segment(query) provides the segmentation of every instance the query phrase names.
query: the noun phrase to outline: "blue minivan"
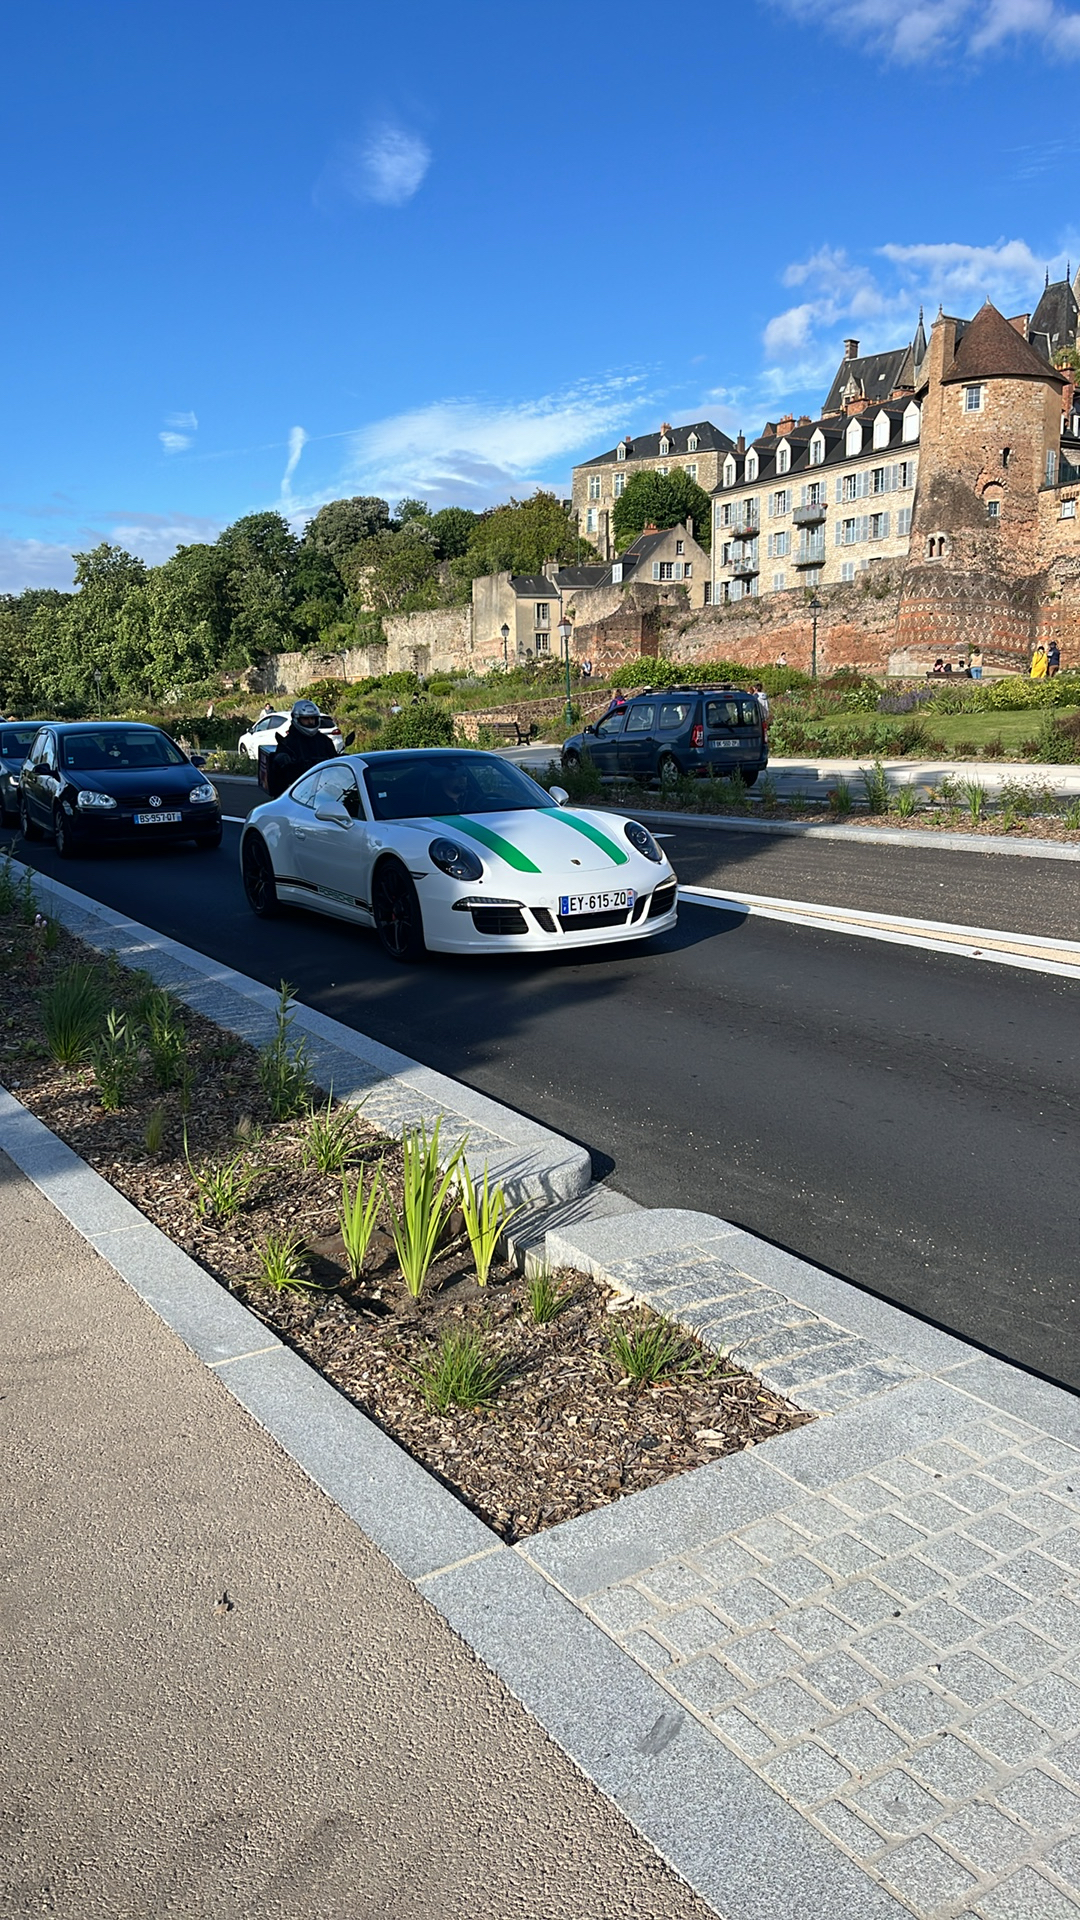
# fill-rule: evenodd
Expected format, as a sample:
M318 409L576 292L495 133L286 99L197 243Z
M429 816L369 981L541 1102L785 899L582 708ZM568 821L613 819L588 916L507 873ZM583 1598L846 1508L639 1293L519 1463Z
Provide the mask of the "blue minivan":
M663 783L683 775L724 777L738 770L749 787L769 762L763 712L754 694L739 689L695 687L645 691L564 742L561 755L563 767L578 767L586 753L602 776L634 779L641 783L653 777Z

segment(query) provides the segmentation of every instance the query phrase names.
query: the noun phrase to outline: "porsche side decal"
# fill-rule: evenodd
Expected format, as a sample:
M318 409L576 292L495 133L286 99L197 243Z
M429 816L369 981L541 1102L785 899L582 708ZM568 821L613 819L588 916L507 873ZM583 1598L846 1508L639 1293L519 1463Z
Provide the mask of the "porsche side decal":
M551 809L550 816L569 828L577 831L588 838L609 856L615 865L626 864L629 857L627 852L592 824L559 809Z
M464 816L431 816L447 827L477 841L496 854L510 866L522 872L537 874L541 871L529 858L511 843L489 829Z

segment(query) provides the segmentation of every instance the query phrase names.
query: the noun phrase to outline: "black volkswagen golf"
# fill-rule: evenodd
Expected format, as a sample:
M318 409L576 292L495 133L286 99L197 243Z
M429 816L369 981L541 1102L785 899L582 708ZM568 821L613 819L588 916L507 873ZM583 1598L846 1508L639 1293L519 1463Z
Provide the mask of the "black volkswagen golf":
M61 856L69 857L92 846L124 841L144 844L193 839L201 849L219 847L223 833L218 792L201 771L201 755L190 759L162 730L149 725L117 722L81 722L45 724L36 734L20 776L20 817L23 836L32 841L51 831Z

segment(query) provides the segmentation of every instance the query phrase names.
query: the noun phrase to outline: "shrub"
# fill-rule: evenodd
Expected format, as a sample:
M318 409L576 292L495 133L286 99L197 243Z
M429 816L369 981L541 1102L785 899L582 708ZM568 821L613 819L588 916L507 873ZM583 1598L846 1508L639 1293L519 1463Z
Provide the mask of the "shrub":
M846 780L839 778L830 790L828 796L828 803L830 811L837 817L844 817L850 813L852 806L852 798L850 786Z
M889 794L887 779L882 764L878 759L870 770L860 769L866 794L868 809L871 814L883 814L887 811Z
M770 697L778 696L793 688L810 687L812 683L807 675L790 668L778 668L770 664L749 665L722 660L679 662L653 656L641 656L614 669L607 677L610 686L623 688L649 685L657 688L731 683L745 687L752 682L760 682Z
M590 755L585 751L578 767L561 767L553 761L544 769L529 769L530 775L547 792L554 786L560 787L568 793L571 802L580 802L596 796L602 791L601 777Z
M64 970L42 998L42 1014L46 1045L52 1059L62 1066L72 1067L81 1064L89 1056L100 1025L103 1009L103 996L100 978L94 966L76 963Z
M380 734L380 746L387 748L418 748L447 746L453 744L454 732L452 716L447 709L428 702L403 707L401 711L388 717Z

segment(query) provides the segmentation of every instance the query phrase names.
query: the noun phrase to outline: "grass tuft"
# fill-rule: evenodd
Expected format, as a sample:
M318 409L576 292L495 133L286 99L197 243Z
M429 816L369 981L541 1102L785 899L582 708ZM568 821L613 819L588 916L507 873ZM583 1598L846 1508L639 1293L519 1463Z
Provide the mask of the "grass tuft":
M700 1365L700 1356L681 1333L665 1321L650 1314L618 1328L610 1338L609 1353L629 1379L643 1385L652 1385Z
M88 1058L99 1030L103 1008L103 997L100 976L92 965L77 962L65 969L42 997L42 1014L46 1044L51 1058L62 1066L77 1067Z
M549 1267L541 1267L530 1276L527 1283L527 1295L530 1313L535 1325L549 1324L568 1306L575 1296L576 1288L571 1284L560 1289Z
M309 1284L303 1265L303 1242L300 1236L283 1231L271 1230L256 1251L258 1279L265 1285L280 1293L291 1288L306 1288Z
M301 1161L304 1168L312 1168L324 1174L343 1173L358 1151L356 1128L357 1115L355 1109L346 1105L334 1109L332 1088L324 1109L311 1106L306 1132L301 1144Z
M424 1126L403 1134L403 1188L400 1214L388 1193L387 1200L393 1237L401 1273L410 1296L419 1299L450 1213L450 1191L457 1181L462 1148L456 1149L440 1179L439 1156L440 1119L429 1137Z
M360 1281L364 1262L379 1215L383 1199L383 1178L381 1167L374 1172L366 1198L364 1194L364 1174L362 1168L351 1194L344 1174L342 1180L342 1201L339 1213L339 1227L345 1247L350 1276L354 1284Z
M432 1409L445 1415L453 1406L468 1412L490 1403L496 1396L505 1376L505 1369L501 1360L490 1352L482 1333L475 1329L462 1327L445 1329L431 1354L416 1366L415 1375L425 1400Z

